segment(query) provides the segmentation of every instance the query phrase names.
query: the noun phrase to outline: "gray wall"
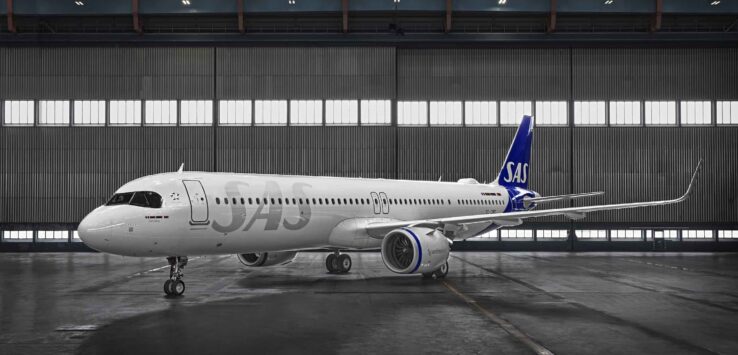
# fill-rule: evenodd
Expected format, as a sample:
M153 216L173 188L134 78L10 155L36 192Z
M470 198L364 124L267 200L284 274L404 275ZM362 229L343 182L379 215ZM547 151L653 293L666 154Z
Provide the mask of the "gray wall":
M738 99L738 49L501 49L315 48L0 48L0 99L335 99L443 100ZM515 129L508 127L433 127L427 128L381 127L4 127L0 127L0 223L75 223L122 184L141 175L174 170L184 161L188 170L347 176L432 180L471 177L488 182L494 179ZM700 156L705 158L705 168L694 199L681 206L592 214L585 222L614 222L638 225L661 223L668 225L723 223L738 227L738 127L569 127L537 127L531 180L534 188L545 195L602 190L608 194L586 203L670 198L682 193ZM568 222L553 218L542 222Z

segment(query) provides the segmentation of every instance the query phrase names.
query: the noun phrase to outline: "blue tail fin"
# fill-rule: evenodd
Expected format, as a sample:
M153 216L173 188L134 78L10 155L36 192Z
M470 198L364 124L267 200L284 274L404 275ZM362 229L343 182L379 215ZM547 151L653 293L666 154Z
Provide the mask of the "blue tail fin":
M531 149L533 138L533 118L525 114L522 119L501 169L497 177L496 182L501 186L519 187L527 189L528 185L531 153Z

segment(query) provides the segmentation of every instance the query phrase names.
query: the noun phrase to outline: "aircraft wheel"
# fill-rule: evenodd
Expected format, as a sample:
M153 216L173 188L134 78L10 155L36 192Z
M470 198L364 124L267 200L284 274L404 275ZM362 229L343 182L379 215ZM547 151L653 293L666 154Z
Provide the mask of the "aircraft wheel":
M326 267L329 273L334 273L338 271L338 263L337 256L334 254L329 254L326 259Z
M172 281L173 280L169 279L164 283L164 287L163 288L166 295L171 295L172 293L171 287Z
M352 262L351 257L347 254L341 254L338 258L339 273L348 273L350 270L352 266Z
M445 278L448 272L449 267L448 262L445 262L441 267L434 272L433 273L433 277L437 279Z
M185 290L185 283L181 280L173 280L171 284L171 294L174 295L179 296L183 294Z

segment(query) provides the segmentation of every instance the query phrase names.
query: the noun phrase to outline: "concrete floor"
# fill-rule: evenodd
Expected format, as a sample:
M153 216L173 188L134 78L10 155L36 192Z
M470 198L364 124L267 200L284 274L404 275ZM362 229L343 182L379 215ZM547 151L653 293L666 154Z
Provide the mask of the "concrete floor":
M680 253L595 253L457 252L451 257L449 277L443 282L393 274L384 267L378 253L353 253L354 267L349 275L331 275L324 272L324 253L303 253L290 265L273 268L243 268L234 256L192 258L185 271L187 290L184 297L165 298L161 287L169 272L164 259L128 258L92 253L0 254L0 354L63 353L104 354L127 353L265 353L489 353L626 354L738 353L738 254Z

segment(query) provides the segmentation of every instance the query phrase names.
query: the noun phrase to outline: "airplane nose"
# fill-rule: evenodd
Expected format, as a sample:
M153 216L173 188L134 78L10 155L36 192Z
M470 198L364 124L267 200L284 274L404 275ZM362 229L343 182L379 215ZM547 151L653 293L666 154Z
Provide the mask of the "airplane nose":
M78 227L78 233L81 240L93 249L99 249L100 246L104 244L107 237L106 233L109 231L103 218L97 209L88 214L80 223Z

